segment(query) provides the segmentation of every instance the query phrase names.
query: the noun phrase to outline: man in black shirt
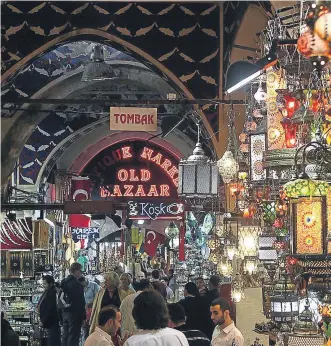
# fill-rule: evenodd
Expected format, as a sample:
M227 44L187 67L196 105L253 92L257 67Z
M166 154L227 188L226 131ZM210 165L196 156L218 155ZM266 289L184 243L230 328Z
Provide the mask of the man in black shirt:
M82 274L82 267L80 263L75 262L71 265L70 270L70 275L65 279L61 283L61 287L68 297L70 302L70 306L62 309L61 314L62 314L63 332L62 346L78 346L83 322L86 318L85 305L84 291L83 287L78 280Z
M186 317L184 308L178 303L173 304L168 304L169 317L169 327L181 331L185 336L190 346L210 346L210 340L200 330L192 329L188 328L185 323Z

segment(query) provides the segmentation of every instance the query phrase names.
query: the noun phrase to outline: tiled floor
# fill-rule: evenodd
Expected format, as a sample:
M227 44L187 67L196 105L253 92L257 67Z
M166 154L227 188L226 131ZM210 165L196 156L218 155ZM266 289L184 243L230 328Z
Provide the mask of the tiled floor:
M257 336L260 340L260 341L264 346L268 346L269 342L268 337L262 335L256 334L253 330L256 323L267 321L262 311L262 288L246 288L245 291L245 298L241 302L236 305L237 317L237 326L243 334L245 341L245 346L250 346L254 341Z

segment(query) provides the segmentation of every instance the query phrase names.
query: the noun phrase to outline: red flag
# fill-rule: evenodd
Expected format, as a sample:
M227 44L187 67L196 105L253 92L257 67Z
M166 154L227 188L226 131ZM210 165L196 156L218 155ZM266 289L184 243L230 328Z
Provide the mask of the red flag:
M71 181L71 194L72 200L80 201L84 200L88 200L91 199L91 183L88 177L73 177Z
M90 181L88 177L82 177L73 177L71 181L71 196L72 200L78 201L89 200L91 192L91 185ZM90 228L91 219L89 216L81 214L71 214L69 217L69 227L85 228Z
M185 229L184 224L182 221L180 224L179 242L179 258L178 256L179 261L184 261L185 259Z
M157 232L150 230L146 230L145 236L144 251L145 252L150 256L153 257L156 255L156 251L159 244L164 244L165 238L165 236Z

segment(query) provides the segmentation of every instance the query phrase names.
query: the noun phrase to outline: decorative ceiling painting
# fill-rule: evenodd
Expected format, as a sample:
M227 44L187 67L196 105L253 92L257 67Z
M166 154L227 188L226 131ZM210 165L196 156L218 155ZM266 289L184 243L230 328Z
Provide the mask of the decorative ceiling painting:
M4 73L22 59L35 51L46 43L72 31L83 28L91 28L91 37L102 42L122 51L130 55L135 55L132 51L116 43L97 36L93 29L109 33L134 45L154 58L176 75L187 87L196 98L213 98L218 96L220 52L220 32L219 7L213 2L195 3L141 3L101 2L34 2L2 2L2 73ZM36 85L42 87L74 66L78 67L84 64L84 59L77 57L78 61L68 58L68 52L58 47L48 58L52 63L49 64L45 60L36 65L22 66L22 73L26 75L25 79L29 80L30 75L28 71L37 76ZM225 27L224 34L224 51L226 52L231 44L243 13L247 7L247 2L234 1L225 3L224 8ZM5 98L17 97L17 92L21 98L30 97L34 90L29 90L31 82L18 81L5 87L6 93ZM213 128L217 129L217 115L213 106L204 110ZM163 73L142 56L134 56L141 62L158 73ZM118 53L117 60L124 53ZM28 46L22 43L28 41ZM77 36L70 39L77 40ZM85 53L85 59L89 58Z

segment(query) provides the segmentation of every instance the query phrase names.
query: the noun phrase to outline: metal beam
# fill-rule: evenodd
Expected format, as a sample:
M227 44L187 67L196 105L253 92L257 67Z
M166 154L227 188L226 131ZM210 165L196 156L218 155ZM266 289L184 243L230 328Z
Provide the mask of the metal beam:
M45 204L41 203L7 203L3 204L2 202L1 207L1 211L11 211L32 210L64 210L64 203L49 203Z
M6 99L2 99L2 103L10 103L15 105L30 104L40 104L44 105L48 104L61 105L78 105L82 104L86 105L93 104L100 104L110 106L117 106L146 105L162 105L173 104L192 105L199 104L197 105L216 104L228 104L241 105L246 104L244 100L234 100L212 99L180 99L174 100L160 99L150 100L152 99L144 100L146 99L136 100L115 100L93 99L88 100L86 99L31 99L18 101L17 99L13 100Z

